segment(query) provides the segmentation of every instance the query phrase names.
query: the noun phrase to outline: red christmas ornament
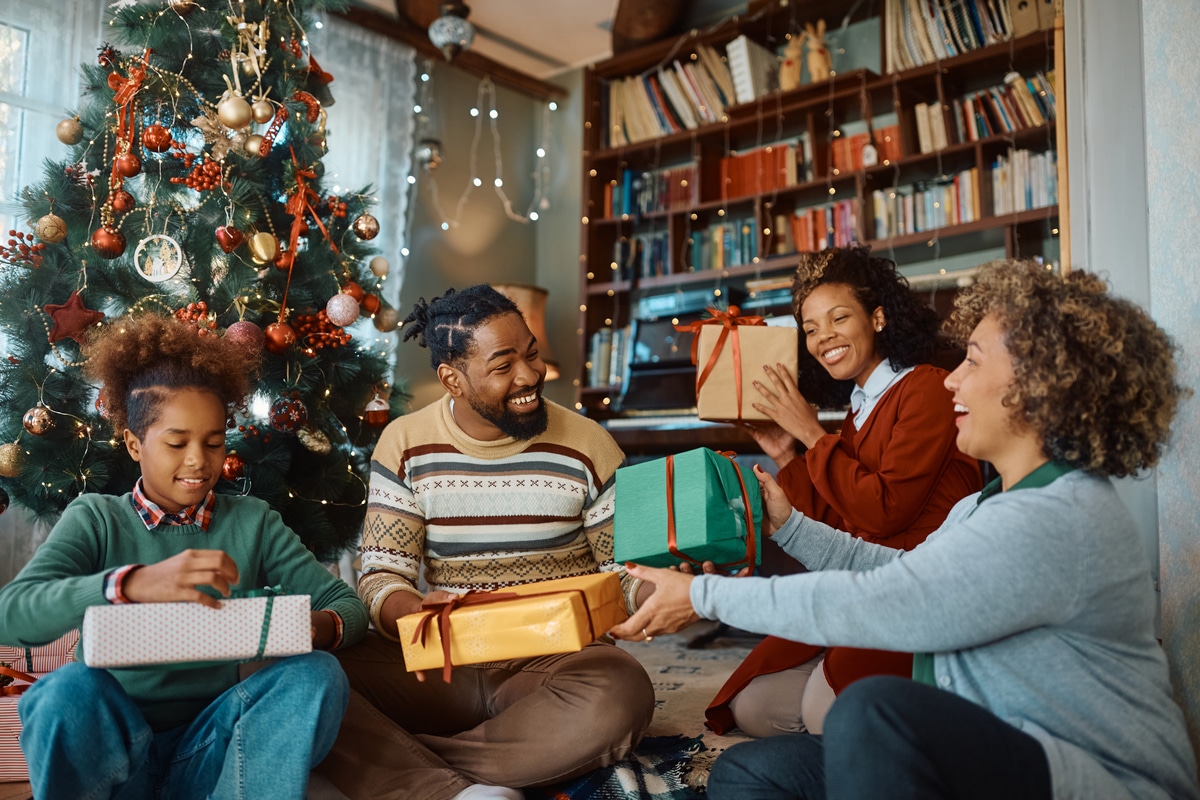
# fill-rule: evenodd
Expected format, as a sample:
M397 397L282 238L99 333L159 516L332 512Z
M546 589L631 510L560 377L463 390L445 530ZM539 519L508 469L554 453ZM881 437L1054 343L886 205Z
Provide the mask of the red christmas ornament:
M265 335L262 329L258 325L245 320L232 323L226 330L225 335L226 339L248 349L256 351L260 350L264 345Z
M142 144L148 150L154 152L164 152L170 149L173 139L169 130L160 124L155 123L148 126L143 130L142 137Z
M54 321L48 340L53 343L65 338L71 338L82 344L85 330L103 319L105 315L101 312L90 310L85 307L78 291L71 293L66 303L60 305L50 304L44 306L44 310Z
M383 400L377 392L376 392L373 398L366 405L364 412L364 421L369 425L373 427L378 428L386 426L389 421L389 407L387 402Z
M361 286L357 282L349 281L342 286L342 292L349 295L354 298L357 302L361 303L365 293Z
M127 152L116 157L114 161L114 172L124 178L131 178L137 175L141 172L141 162L139 157L135 154L131 152Z
M264 345L267 350L275 354L281 354L296 343L296 333L292 327L285 322L277 322L268 325L264 332L265 339Z
M124 236L118 229L108 226L103 226L95 231L91 238L91 243L97 254L106 259L116 258L123 254L126 248L126 241Z
M123 189L119 189L110 195L111 206L113 211L119 213L125 213L133 209L135 205L135 200L133 195Z
M287 395L283 396L274 401L270 407L268 420L272 428L284 432L295 432L307 422L308 412L300 398L300 393L295 391Z
M215 237L222 251L226 253L231 253L241 245L245 238L243 233L239 230L231 226L226 225L218 227L215 232Z
M233 481L242 477L244 471L245 463L244 459L236 453L229 453L224 460L222 467L222 477L226 480Z
M296 252L288 250L279 250L274 259L274 264L276 268L282 271L287 271L291 269L294 263Z
M362 309L369 315L373 315L381 309L381 302L377 295L368 293L364 295L361 304Z

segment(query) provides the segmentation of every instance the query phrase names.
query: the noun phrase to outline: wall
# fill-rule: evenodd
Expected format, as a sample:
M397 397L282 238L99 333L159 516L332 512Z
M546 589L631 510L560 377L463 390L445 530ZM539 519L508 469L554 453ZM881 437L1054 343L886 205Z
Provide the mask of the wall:
M525 224L509 219L492 185L496 175L493 146L486 106L480 106L483 123L477 148L476 173L483 185L471 192L454 224L447 232L440 228L443 218L434 205L430 177L419 171L409 236L410 254L405 265L400 310L406 316L419 298L433 299L450 287L461 288L478 283L536 283L535 224ZM440 203L447 219L455 219L458 201L470 183L472 142L476 132L476 119L469 116L469 109L477 105L480 80L438 62L432 71L443 160L435 172ZM534 147L541 104L522 94L498 87L496 91L505 190L517 212L525 212L533 196ZM411 340L397 344L397 382L405 382L413 396L412 408L420 408L443 394L429 361L428 351Z

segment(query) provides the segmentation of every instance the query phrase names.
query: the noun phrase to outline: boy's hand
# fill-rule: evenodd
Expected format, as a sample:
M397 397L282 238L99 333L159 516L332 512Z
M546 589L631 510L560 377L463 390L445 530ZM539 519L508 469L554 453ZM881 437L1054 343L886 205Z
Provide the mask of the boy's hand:
M123 590L126 597L133 602L158 602L191 601L213 608L221 607L218 600L199 590L197 586L210 586L227 598L230 594L231 585L239 583L239 572L236 564L224 551L188 549L166 560L133 570L124 579Z

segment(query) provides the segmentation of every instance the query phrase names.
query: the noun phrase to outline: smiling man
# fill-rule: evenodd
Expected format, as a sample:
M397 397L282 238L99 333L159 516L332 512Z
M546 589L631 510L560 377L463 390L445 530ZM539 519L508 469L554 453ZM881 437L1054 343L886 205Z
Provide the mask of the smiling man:
M652 719L653 692L648 676L634 658L607 642L596 642L577 653L456 667L451 684L406 671L394 621L452 593L498 589L524 583L608 571L621 574L630 613L636 609L642 582L633 580L612 560L613 477L624 455L600 425L541 397L546 371L536 340L513 302L485 284L419 303L404 324L404 336L426 347L446 395L425 408L391 422L376 446L362 544L362 575L358 587L376 629L362 646L347 650L342 661L354 691L339 740L321 769L349 798L436 800L522 797L516 788L554 783L608 765L629 754ZM421 567L430 592L417 588Z

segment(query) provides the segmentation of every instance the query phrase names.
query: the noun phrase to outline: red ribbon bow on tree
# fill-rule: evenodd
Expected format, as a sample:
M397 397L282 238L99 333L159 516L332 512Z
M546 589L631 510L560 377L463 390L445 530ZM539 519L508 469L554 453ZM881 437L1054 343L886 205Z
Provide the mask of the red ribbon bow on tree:
M149 56L152 51L148 47L143 54L140 65L136 65L130 68L128 78L123 78L116 72L112 72L108 77L108 86L115 91L113 102L120 107L118 114L118 126L117 137L119 141L127 141L127 137L132 137L132 105L135 97L145 79Z
M691 331L694 335L691 351L692 363L698 365L698 348L701 328L706 325L721 324L722 329L717 341L704 367L697 375L696 390L697 396L713 370L727 340L732 336L734 376L738 416L742 415L742 397L741 352L737 329L740 325L757 326L767 325L762 316L740 316L740 308L731 304L725 312L713 307L706 308L711 318L697 320L685 325L675 325L675 329L682 332Z

